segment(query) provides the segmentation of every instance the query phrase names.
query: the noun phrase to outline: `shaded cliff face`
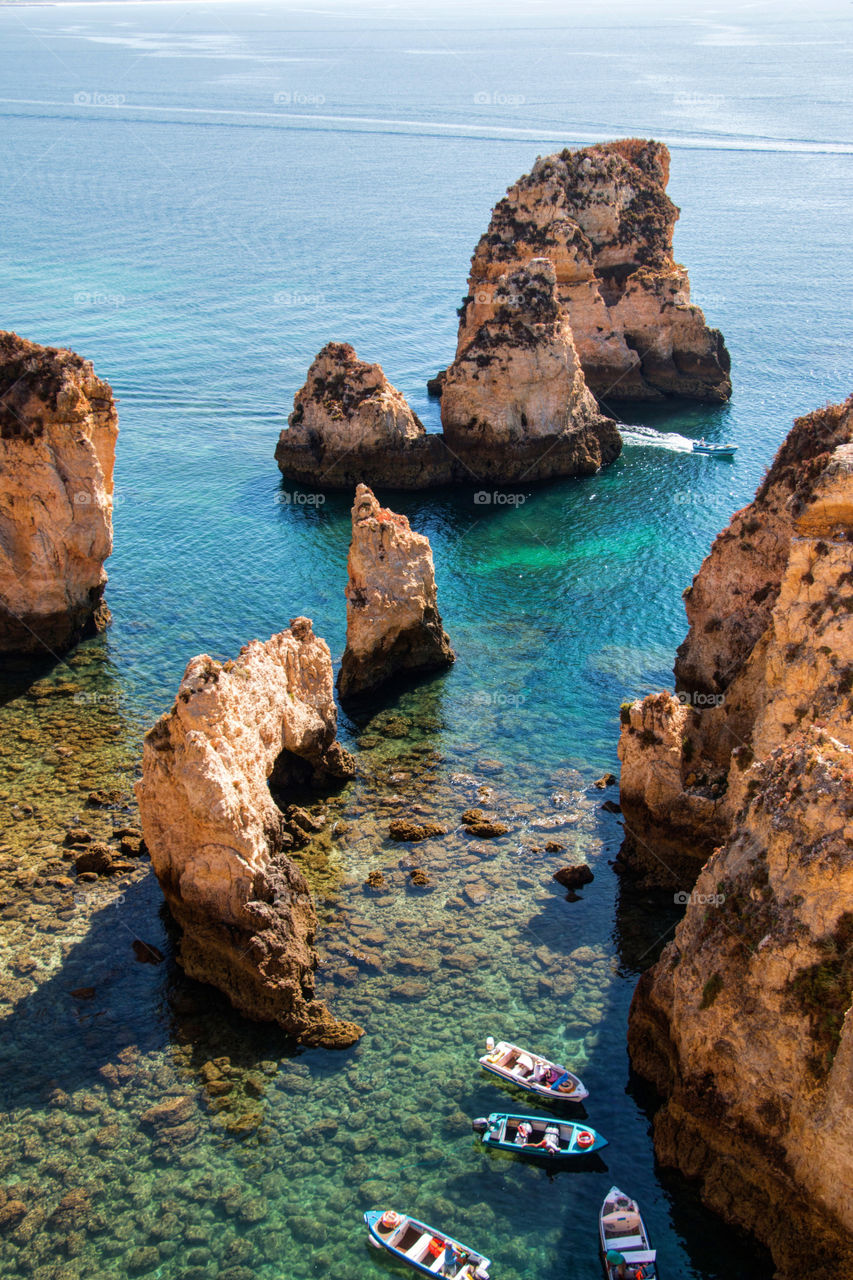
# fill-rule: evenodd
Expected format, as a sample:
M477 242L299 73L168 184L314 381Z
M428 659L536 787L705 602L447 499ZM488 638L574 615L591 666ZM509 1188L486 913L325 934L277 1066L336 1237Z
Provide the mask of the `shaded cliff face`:
M440 402L446 443L484 480L539 479L562 474L591 474L618 455L621 442L613 422L602 417L583 377L566 312L558 301L554 268L546 258L540 258L496 280L488 313L446 373Z
M640 981L631 1008L629 1041L633 1064L667 1099L654 1123L658 1158L701 1181L703 1198L726 1217L754 1231L773 1251L780 1277L837 1275L853 1262L853 811L853 398L797 421L755 498L716 541L688 597L691 626L675 671L691 681L680 700L664 693L622 710L623 808L635 838L625 860L647 878L678 885L688 901L685 916L661 959Z
M670 158L664 144L641 140L625 140L539 158L531 171L514 184L495 208L488 228L475 249L459 328L457 360L500 303L494 298L500 277L543 256L554 265L559 301L567 313L587 384L600 401L677 395L714 402L726 400L731 393L730 360L719 331L707 327L701 310L690 304L688 274L672 257L672 235L679 211L666 195Z
M145 737L142 780L136 785L142 826L154 869L173 915L183 932L178 960L190 976L218 987L239 1011L256 1020L273 1021L305 1043L337 1047L352 1044L362 1032L355 1025L336 1021L314 994L316 916L307 882L285 851L300 838L272 799L268 784L350 776L353 764L337 743L331 660L327 645L313 634L310 619L300 618L264 644L253 640L234 661L222 665L204 654L189 663L173 707Z
M433 558L428 538L411 530L407 518L382 507L368 487L359 484L352 512L352 539L348 556L347 613L347 642L338 679L339 692L344 701L372 691L397 675L442 669L456 660L438 610Z
M0 333L0 651L41 654L62 652L110 620L102 597L107 578L102 565L112 550L112 504L117 415L110 386L95 376L91 363L69 351L39 346L10 333Z

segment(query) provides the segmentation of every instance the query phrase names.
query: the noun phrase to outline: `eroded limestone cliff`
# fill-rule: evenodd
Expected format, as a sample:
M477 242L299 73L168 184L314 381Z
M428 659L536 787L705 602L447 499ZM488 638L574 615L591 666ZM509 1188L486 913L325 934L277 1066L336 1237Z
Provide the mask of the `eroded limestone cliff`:
M638 985L630 1013L629 1042L633 1065L666 1099L654 1122L657 1157L699 1181L705 1202L770 1245L781 1280L804 1274L825 1280L853 1266L853 748L853 398L797 421L752 503L721 533L687 597L690 630L675 665L683 702L663 693L625 710L621 746L626 826L635 832L627 863L651 879L678 885L690 898L674 939Z
M683 888L684 873L691 879L709 852L725 837L742 802L742 774L754 758L764 758L797 730L817 721L835 731L850 719L846 691L853 672L853 637L850 630L853 572L849 537L851 507L850 472L853 435L853 400L808 415L796 421L751 504L738 512L717 539L685 596L690 631L678 651L675 669L677 695L659 693L623 709L620 789L627 832L621 862L653 881Z
M305 1043L337 1047L352 1044L362 1032L356 1025L337 1021L314 995L316 916L307 881L287 853L295 837L269 788L349 776L353 763L337 742L331 655L307 618L295 618L288 629L264 643L254 640L224 665L203 654L189 663L173 706L146 735L137 794L144 835L158 879L175 920L182 929L179 962L190 976L218 987L238 1010L254 1020L273 1021Z
M407 518L382 507L368 486L359 484L352 510L352 539L348 556L347 613L347 642L338 679L339 692L343 700L369 693L399 674L438 670L451 664L455 658L439 614L432 552L427 537L412 531Z
M500 276L494 285L491 305L446 373L443 385L441 408L444 437L454 456L461 458L480 479L500 482L543 479L559 475L592 474L617 456L622 444L614 422L602 416L581 371L568 317L557 296L554 266L545 258L537 258L522 267Z
M69 351L41 346L4 331L0 336L0 651L45 655L62 653L85 635L103 627L110 618L102 597L107 579L103 566L112 549L113 471L118 417L109 384L96 377L91 363Z
M586 383L602 404L625 398L658 398L667 394L719 402L731 395L730 360L720 332L707 326L700 308L691 305L688 272L673 260L673 229L680 212L666 194L670 161L668 149L661 143L631 138L539 158L531 171L514 184L494 209L490 223L475 249L459 327L457 360L501 305L501 278L539 258L548 258L555 268L558 300L567 313Z

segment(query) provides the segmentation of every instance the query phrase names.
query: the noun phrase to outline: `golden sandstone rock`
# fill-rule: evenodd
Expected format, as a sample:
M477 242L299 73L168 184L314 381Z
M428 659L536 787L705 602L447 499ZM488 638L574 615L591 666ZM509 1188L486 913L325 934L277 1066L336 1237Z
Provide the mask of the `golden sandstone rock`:
M633 1065L667 1099L654 1121L658 1159L699 1180L705 1202L770 1245L781 1278L806 1274L824 1280L853 1266L853 777L853 400L797 420L757 495L717 539L686 600L691 627L675 666L682 700L661 693L622 710L622 800L628 838L623 864L649 879L671 884L687 906L672 942L638 984L630 1014L629 1043Z
M353 763L337 742L331 659L326 643L314 635L308 618L295 618L290 627L263 644L256 640L245 646L235 661L222 664L203 654L189 663L172 709L145 736L142 779L136 786L142 826L154 869L175 920L183 930L178 959L189 976L219 987L239 1011L254 1019L275 1022L306 1043L333 1047L352 1044L362 1032L356 1025L338 1022L313 995L317 956L313 946L317 920L306 879L284 851L294 840L268 788L350 776Z
M110 617L102 598L107 579L103 565L112 548L113 467L117 434L117 413L109 385L94 375L92 364L69 351L40 346L7 332L0 334L0 651L46 655L64 652L85 635L105 626Z

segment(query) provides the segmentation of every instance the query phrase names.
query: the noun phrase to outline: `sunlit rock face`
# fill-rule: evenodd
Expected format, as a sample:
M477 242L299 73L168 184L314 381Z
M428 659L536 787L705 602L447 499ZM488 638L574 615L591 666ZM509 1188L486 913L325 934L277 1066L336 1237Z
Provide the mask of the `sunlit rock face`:
M0 332L0 651L45 656L64 652L82 637L106 626L110 616L103 599L107 577L103 566L112 549L113 468L118 430L116 409L110 386L95 375L92 364L69 351L41 346L7 332Z
M289 628L264 643L255 640L243 648L236 660L221 664L204 654L189 662L174 705L145 736L142 780L136 785L142 826L154 868L172 914L182 930L179 961L190 976L218 987L239 1011L256 1020L273 1021L305 1043L334 1047L352 1044L362 1032L356 1025L337 1021L314 995L316 915L306 879L285 851L294 843L286 820L270 794L269 784L321 782L351 775L353 763L337 742L331 655L306 618L295 618Z
M797 420L755 498L716 540L687 597L690 628L675 665L680 698L660 693L622 710L623 807L628 835L622 868L678 888L688 905L674 939L637 986L630 1015L629 1041L633 1065L666 1099L654 1122L657 1158L698 1180L707 1203L769 1244L783 1280L804 1274L828 1280L853 1262L853 858L853 398Z

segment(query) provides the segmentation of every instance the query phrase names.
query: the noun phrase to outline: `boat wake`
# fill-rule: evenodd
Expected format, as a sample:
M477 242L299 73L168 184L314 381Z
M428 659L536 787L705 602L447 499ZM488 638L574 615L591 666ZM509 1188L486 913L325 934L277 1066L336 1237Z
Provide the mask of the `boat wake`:
M693 442L690 438L677 433L663 433L649 427L620 424L619 430L626 445L642 446L665 449L676 452L692 452Z

